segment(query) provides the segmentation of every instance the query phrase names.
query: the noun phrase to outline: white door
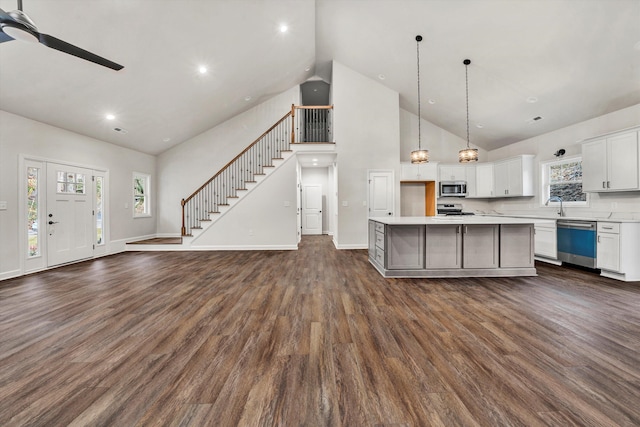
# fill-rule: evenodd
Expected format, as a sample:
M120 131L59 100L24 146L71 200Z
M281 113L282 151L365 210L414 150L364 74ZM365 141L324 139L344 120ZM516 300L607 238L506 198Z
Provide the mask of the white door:
M47 266L53 266L92 257L94 240L92 170L53 163L47 163L47 209L45 218L47 234Z
M394 216L394 176L393 171L385 171L381 172L369 172L369 217Z
M303 185L302 198L302 235L317 235L322 234L322 186L319 184L309 184L307 185Z

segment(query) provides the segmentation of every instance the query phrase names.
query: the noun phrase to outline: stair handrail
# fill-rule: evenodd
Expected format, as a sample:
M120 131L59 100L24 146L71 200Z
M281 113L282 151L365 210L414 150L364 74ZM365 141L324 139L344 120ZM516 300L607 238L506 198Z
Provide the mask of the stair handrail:
M182 214L182 235L185 235L186 228L185 227L185 213L184 208L186 203L190 201L194 197L238 159L258 143L269 133L273 130L290 116L292 115L293 110L288 112L272 126L230 161L208 180L203 184L189 196L181 200Z
M187 203L197 196L210 184L217 178L224 173L232 166L246 153L254 147L266 137L286 120L291 116L291 137L290 144L296 144L295 135L295 110L298 109L303 110L320 109L329 110L333 109L333 105L313 106L297 106L292 103L291 109L280 119L237 155L224 166L214 175L204 183L188 197L181 200L181 223L182 221L181 232L182 236L186 236L185 211L185 207ZM192 227L190 224L190 230Z

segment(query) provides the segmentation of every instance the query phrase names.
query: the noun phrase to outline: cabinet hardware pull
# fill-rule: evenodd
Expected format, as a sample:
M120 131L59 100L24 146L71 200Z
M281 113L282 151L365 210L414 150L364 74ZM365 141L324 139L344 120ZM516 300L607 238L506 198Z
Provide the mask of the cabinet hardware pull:
M597 238L597 242L600 243L600 235L598 235Z
M602 188L606 188L606 183L604 180L602 183Z
M610 181L607 181L607 188L610 188Z

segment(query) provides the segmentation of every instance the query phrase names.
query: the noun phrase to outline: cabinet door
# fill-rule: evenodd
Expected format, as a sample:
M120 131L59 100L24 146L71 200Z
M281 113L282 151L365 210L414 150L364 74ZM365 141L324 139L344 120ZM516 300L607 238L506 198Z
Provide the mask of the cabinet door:
M408 163L401 163L401 181L411 181L418 180L419 172L419 165Z
M466 167L463 165L439 165L439 177L440 181L466 181Z
M500 226L500 268L526 268L534 266L534 246L533 237L534 233L532 224L504 224Z
M516 158L506 162L508 178L507 179L507 196L523 196L523 177L522 158Z
M553 259L557 259L557 234L555 226L541 226L535 225L535 236L534 241L535 255L547 257Z
M385 251L387 256L387 269L398 269L402 270L407 269L424 269L425 243L425 225L396 225L387 227Z
M614 271L620 271L620 235L611 233L598 233L597 239L596 262L596 267L602 269Z
M479 164L475 165L475 175L476 193L476 197L493 197L494 193L494 166L491 162L486 164Z
M463 268L497 268L499 264L499 230L497 225L466 225L461 227L463 228Z
M494 193L496 197L503 197L507 196L508 192L508 188L509 170L507 162L499 162L494 164Z
M605 138L589 142L582 144L582 170L583 174L582 179L583 191L588 192L606 191L607 173L607 146Z
M425 269L454 268L462 268L462 244L461 225L452 224L448 225L426 226L426 232Z
M368 239L368 246L369 258L371 259L375 259L376 232L375 223L376 222L370 221L369 220Z
M608 182L606 187L611 190L629 190L638 189L638 132L624 134L615 136L607 139L607 154L608 158L607 169Z

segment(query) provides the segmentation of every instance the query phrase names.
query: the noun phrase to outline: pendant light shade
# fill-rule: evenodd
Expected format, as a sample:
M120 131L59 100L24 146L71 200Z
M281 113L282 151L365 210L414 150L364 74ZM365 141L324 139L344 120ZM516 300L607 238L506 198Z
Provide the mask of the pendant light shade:
M466 118L467 140L467 144L466 149L459 150L459 162L464 163L473 162L478 161L478 149L470 148L469 127L469 101L468 78L468 65L472 62L468 59L464 59L463 63L465 66L466 97Z
M422 35L418 35L415 37L417 49L417 84L418 106L418 150L412 151L410 157L411 163L416 164L420 164L429 162L429 153L427 149L421 149L421 110L420 87L420 65L419 44L422 40Z

